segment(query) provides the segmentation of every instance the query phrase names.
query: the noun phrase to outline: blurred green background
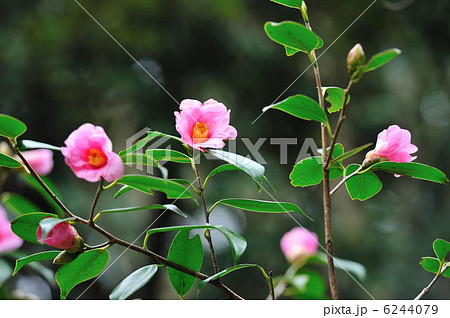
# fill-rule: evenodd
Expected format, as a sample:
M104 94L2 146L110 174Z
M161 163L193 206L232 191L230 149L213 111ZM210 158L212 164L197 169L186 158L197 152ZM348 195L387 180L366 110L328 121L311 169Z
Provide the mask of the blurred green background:
M319 131L317 123L301 121L275 111L266 114L253 124L263 107L271 104L309 64L307 58L300 54L287 58L283 48L265 37L262 25L267 21L300 20L299 12L264 0L79 0L81 4L179 101L186 98L219 100L232 110L231 124L237 128L239 135L255 143L258 137L268 138L260 149L269 179L278 191L270 193L278 200L298 203L316 222L311 222L300 216L294 216L302 225L318 233L323 243L323 233L320 186L298 189L290 186L288 177L304 138L312 137L319 142ZM26 138L61 145L70 132L87 121L105 127L117 151L124 149L126 139L146 127L176 135L173 112L179 107L73 0L4 1L0 0L0 112L18 117L29 126ZM360 41L368 56L391 47L401 48L403 54L387 66L366 76L354 89L341 140L348 149L376 140L377 133L393 123L412 131L413 141L419 148L417 161L438 167L448 174L450 170L450 51L450 4L449 0L378 1L343 35L338 37L373 0L327 1L307 1L312 27L326 41L323 50L340 37L319 60L324 86L344 86L347 82L345 58L352 46ZM390 175L381 175L385 189L372 199L363 203L351 201L343 188L333 198L334 239L336 256L353 260L366 265L367 277L361 284L377 299L412 299L432 279L432 274L423 271L418 264L422 256L433 256L431 245L435 237L450 239L450 196L447 187L404 177L396 179ZM288 215L255 215L229 209L222 209L212 216L212 223L224 223L248 239L248 248L240 262L257 263L279 276L289 267L278 246L282 234L297 225ZM55 168L51 175L70 209L86 217L96 186L75 178L59 154L55 154ZM128 250L81 298L107 299L114 286L130 273L151 260ZM209 205L223 197L244 197L271 199L264 191L259 193L249 177L239 173L216 176L206 194ZM149 211L126 216L116 215L106 216L99 222L110 230L132 241L155 219L159 212ZM235 273L224 281L246 298L257 299L267 296L267 288L259 272L250 270ZM58 297L57 289L48 287L31 269L24 269L22 273L8 280L5 286L8 291L20 290L43 298ZM140 299L177 299L166 277L165 270L161 270L155 279L135 295ZM150 197L130 192L119 200L111 200L112 193L106 193L101 199L99 207L116 207L168 201L161 196ZM192 218L185 220L167 213L153 225L158 226L203 222L201 211L192 202L176 202ZM343 299L369 299L369 295L345 273L338 272L338 283ZM281 98L300 93L316 98L313 74L310 68ZM269 138L297 138L301 144L288 146L288 164L280 164L279 145L270 145ZM4 190L23 193L46 209L36 194L11 175ZM450 280L441 279L428 298L448 299L450 295ZM195 180L189 168L168 164L169 176ZM165 255L172 236L164 234L151 243L152 248ZM213 287L206 287L199 298L219 298L223 295ZM220 249L219 262L223 268L231 263L229 249ZM79 228L85 239L92 244L103 242L101 237ZM201 173L205 175L219 162L203 162ZM76 287L68 298L76 298L90 283ZM25 243L21 251L36 251L45 248ZM245 155L250 153L240 139L237 143L238 152ZM112 247L112 261L125 249ZM210 273L209 255L205 255L204 272ZM360 163L364 157L361 153L353 160ZM317 268L326 278L324 268ZM187 298L196 298L194 291Z

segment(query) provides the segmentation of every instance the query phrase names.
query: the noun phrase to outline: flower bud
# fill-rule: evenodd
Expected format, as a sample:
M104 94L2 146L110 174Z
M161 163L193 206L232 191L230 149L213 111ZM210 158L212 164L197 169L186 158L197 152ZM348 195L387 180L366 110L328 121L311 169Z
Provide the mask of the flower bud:
M366 59L365 54L361 45L358 43L351 49L347 56L347 68L348 72L352 75L354 74L358 67L364 64Z
M318 238L316 234L305 229L300 227L297 227L284 234L281 240L280 244L282 251L289 262L295 264L299 263L309 256L316 254L318 247Z
M53 152L48 149L37 149L35 150L25 151L22 153L25 159L38 175L44 176L49 174L52 170L54 165L53 156Z
M36 233L36 237L39 242L44 243L50 246L66 250L73 253L81 249L84 245L83 239L79 236L75 228L67 222L61 222L54 227L43 241L42 238L42 230L40 226L37 229Z
M53 264L61 265L66 264L67 264L73 261L77 256L76 254L70 253L67 251L65 250L61 252L57 255L57 257L53 260Z

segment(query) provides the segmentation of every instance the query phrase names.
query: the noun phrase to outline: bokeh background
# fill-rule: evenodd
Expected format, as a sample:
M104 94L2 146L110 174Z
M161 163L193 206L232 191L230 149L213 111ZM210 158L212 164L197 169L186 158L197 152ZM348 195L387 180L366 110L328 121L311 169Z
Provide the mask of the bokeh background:
M304 226L318 233L323 243L320 186L298 189L290 186L288 176L304 139L310 137L320 140L317 123L301 121L275 111L266 114L253 124L263 107L272 103L309 64L304 54L286 58L283 48L269 40L264 34L263 25L266 21L299 20L299 13L266 0L95 0L79 0L81 4L179 101L186 98L202 100L213 98L222 102L232 109L232 123L242 136L254 143L261 137L268 138L259 150L266 162L267 176L277 190L271 193L277 200L295 202L314 218L314 223L299 215L294 217ZM26 138L61 145L69 133L87 121L105 127L117 151L124 149L126 139L146 127L176 135L173 112L179 107L74 1L46 0L0 1L0 111L21 118L29 127ZM367 75L355 88L341 140L348 149L376 140L377 133L393 123L410 130L419 149L417 161L435 165L448 174L450 170L450 52L450 2L446 0L388 1L379 0L319 59L324 86L344 86L348 80L344 58L353 45L360 42L369 56L390 47L402 48L403 54L387 66ZM385 189L367 202L352 202L343 188L333 198L334 239L336 256L365 264L368 277L360 283L377 299L411 299L431 280L432 274L423 271L418 264L422 256L433 256L431 245L435 238L450 238L450 196L447 187L404 177L397 179L390 175L381 175ZM282 275L288 266L279 248L281 235L297 224L287 215L259 215L223 208L212 215L212 222L225 224L248 238L248 248L241 261L260 264L275 275ZM338 1L307 1L312 25L328 47L373 0ZM75 178L59 154L55 154L55 168L51 176L69 207L83 216L87 215L96 186ZM82 295L82 299L106 299L115 285L131 272L152 260L127 250L105 274ZM222 197L243 197L271 199L263 190L260 194L251 179L240 173L218 175L206 192L209 205ZM101 224L128 240L134 240L159 214L158 210L133 214L105 216ZM41 298L58 298L58 290L49 285L31 269L25 268L21 273L7 280L3 288L9 293L34 294ZM257 299L267 296L266 284L257 271L245 270L223 280L246 298ZM145 299L177 299L162 269L155 278L134 296ZM113 193L105 193L98 207L116 207L168 201L162 196L149 197L132 192L116 200L111 199ZM201 211L192 202L176 202L190 217L187 221L167 213L153 226L203 223ZM342 299L367 299L371 298L346 273L338 272L338 281ZM316 98L313 74L310 68L281 98L299 93ZM15 176L11 174L4 190L22 193L46 210L51 208ZM270 144L269 138L299 138L299 146L289 145L287 164L280 164L280 146ZM450 282L442 278L427 298L448 299L450 295ZM169 176L195 180L190 168L168 163ZM172 235L161 235L152 242L152 248L165 255ZM230 264L230 252L216 235L219 248L219 262L223 267ZM219 298L223 295L213 287L206 287L199 298ZM102 238L80 228L87 241L93 244L102 242ZM200 172L205 175L219 162L203 162ZM21 252L34 252L45 248L25 243ZM75 288L69 298L77 298L90 283ZM238 153L250 154L240 139L237 143ZM112 247L112 261L125 249ZM205 255L204 272L210 273L209 255ZM362 154L349 161L361 162ZM325 268L315 268L326 277ZM187 298L195 298L195 290Z

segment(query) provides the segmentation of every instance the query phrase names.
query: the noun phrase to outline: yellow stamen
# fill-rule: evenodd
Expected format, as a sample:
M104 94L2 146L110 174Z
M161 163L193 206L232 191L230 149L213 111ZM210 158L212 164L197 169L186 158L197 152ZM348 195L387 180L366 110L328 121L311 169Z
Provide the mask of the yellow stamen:
M193 130L192 136L194 144L195 143L202 143L208 140L208 127L206 123L197 122L194 127Z
M88 152L88 160L89 164L96 168L100 168L104 166L107 162L107 159L105 155L101 150L95 149L90 149Z

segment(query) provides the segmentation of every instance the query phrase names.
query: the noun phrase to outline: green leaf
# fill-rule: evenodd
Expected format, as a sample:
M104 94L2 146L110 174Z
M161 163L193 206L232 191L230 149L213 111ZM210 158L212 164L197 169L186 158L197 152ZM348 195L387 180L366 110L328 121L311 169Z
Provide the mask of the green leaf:
M103 249L92 249L81 254L73 261L60 267L56 274L56 282L60 287L62 300L66 299L69 293L76 285L93 278L101 274L108 264L109 258L109 252Z
M13 117L8 115L0 114L0 136L1 136L12 139L15 141L19 136L26 132L27 128L25 124L21 121Z
M437 274L441 269L441 263L437 258L431 257L422 257L420 264L424 270ZM442 275L448 278L450 278L450 268L447 268Z
M336 268L346 271L356 276L361 280L364 280L366 277L366 270L364 266L359 263L352 261L344 259L334 257L334 263ZM316 255L312 256L308 259L308 263L321 265L326 267L328 263L327 260L327 255L319 251Z
M126 175L116 182L125 185L142 192L149 194L153 194L152 190L159 191L165 193L168 199L181 199L192 198L192 194L183 186L175 182L169 180L151 176L137 175Z
M316 101L306 96L298 94L290 97L280 102L263 108L263 113L270 109L275 109L283 111L293 116L306 120L314 120L323 123L327 123L328 121L327 117L324 111Z
M1 197L1 199L2 205L12 212L16 214L24 214L32 212L39 212L40 209L37 207L31 202L18 194L6 192Z
M122 300L126 299L149 282L157 272L158 266L154 264L143 267L135 271L124 279L119 285L117 285L109 296L110 300Z
M346 181L345 184L348 192L352 200L356 200L363 201L368 199L374 196L381 190L383 185L381 181L375 173L369 170L355 175ZM361 165L356 164L352 164L346 167L345 175L347 176L356 171Z
M132 207L120 208L103 210L99 212L98 211L98 215L114 213L125 213L138 211L147 210L169 210L179 215L184 218L187 218L187 215L180 210L176 205L170 204L163 204L165 205L157 204L152 204L154 205L140 206Z
M345 89L344 89L337 87L325 87L324 86L323 91L327 93L325 100L329 102L332 106L327 109L330 113L336 112L342 109L343 105L343 101L345 93ZM349 94L346 103L347 104L349 103L351 98Z
M396 57L400 54L401 54L401 50L397 49L389 49L371 57L367 64L361 67L363 72L366 73L375 70L380 67L386 64Z
M436 255L441 262L446 262L446 259L447 255L450 251L450 242L447 241L443 239L436 239L433 243L433 249Z
M14 271L12 275L14 276L18 271L26 265L31 263L34 262L46 260L52 260L62 251L44 251L46 252L42 252L26 256L16 260L16 263Z
M20 174L21 178L30 186L34 188L35 190L39 192L40 195L46 199L46 200L54 209L60 216L65 215L65 214L59 206L37 181L30 175L28 174ZM46 177L40 176L41 179L57 197L61 200L61 196L56 188L56 187L51 181L51 180Z
M0 167L13 168L19 168L23 167L22 163L11 157L2 153L0 153Z
M375 171L382 171L400 175L407 175L412 177L418 179L445 184L447 184L449 181L446 175L441 171L437 168L420 163L411 162L407 163L403 162L403 163L392 162L386 161L388 162L381 162L373 165L368 169Z
M207 152L215 157L235 166L245 172L253 178L259 187L261 186L264 176L265 168L260 164L254 161L240 155L220 150L214 149L209 149Z
M143 148L146 144L154 138L156 137L149 131L145 137L139 140L134 144L130 147L124 150L119 152L119 156L120 156L123 158L125 155L130 154L138 150Z
M321 275L315 272L310 270L305 270L303 269L298 273L289 281L290 285L294 287L295 293L297 299L308 300L315 300L326 299L325 293L326 287Z
M131 190L133 190L133 188L128 186L122 186L116 193L114 196L114 200L115 199L121 195ZM154 192L149 191L145 193L152 195L153 193Z
M178 151L167 149L150 149L146 151L146 153L147 157L154 162L157 163L161 161L170 161L178 163L191 163L191 158L189 157L185 154Z
M322 157L317 156L304 159L297 163L290 174L291 185L298 187L298 186L303 187L319 184L323 180L322 161Z
M285 21L280 23L270 22L265 22L264 29L268 37L275 42L280 44L288 48L297 50L302 52L309 53L314 50L319 48L323 45L323 41L317 35L302 24L291 21Z
M224 164L212 170L205 179L204 183L204 187L210 178L220 173L230 171L243 171L242 169L234 165L230 164Z
M339 162L344 160L354 155L371 146L372 144L373 143L369 143L364 145L346 152L342 154L335 157L332 161L333 162Z
M263 213L282 213L297 212L302 214L311 220L313 220L304 213L300 207L295 204L291 203L283 202L267 201L250 199L236 198L232 198L228 199L223 199L218 201L211 207L210 212L218 205L221 204L248 211Z
M292 56L301 51L297 50L287 47L285 47L285 51L287 56Z
M70 218L59 219L53 218L46 218L41 220L39 224L41 228L42 233L41 242L40 242L42 245L48 235L53 229L56 226L61 223L73 220L75 219L74 217L70 217Z
M265 271L262 267L256 264L241 264L230 267L229 267L215 274L204 280L199 282L198 287L198 292L197 290L198 294L207 282L208 283L213 280L218 279L225 276L234 271L247 268L258 268L261 272L266 280L269 280L269 277Z
M271 0L271 1L288 7L293 8L300 9L302 5L303 0Z
M39 142L31 140L22 140L18 142L18 146L21 151L24 150L43 149L47 149L57 151L61 151L61 148L56 146L51 145L46 143Z
M244 238L225 227L221 225L215 225L208 224L204 225L199 225L177 226L167 227L152 229L149 230L144 240L144 248L147 248L147 243L149 236L156 233L174 231L188 230L201 229L212 229L216 230L220 232L224 235L228 242L231 248L234 263L236 264L241 255L243 254L246 248L247 244L246 240Z
M199 234L195 235L192 239L189 239L190 230L181 230L174 238L169 249L168 258L171 261L198 272L201 268L203 261L203 247ZM173 287L180 297L183 297L192 287L195 282L196 278L168 266L167 270L169 279Z
M18 217L11 222L11 228L14 233L23 239L30 242L39 244L38 240L37 242L36 233L37 229L42 219L47 217L56 218L58 217L54 214L39 212L36 213L30 213L22 215Z

